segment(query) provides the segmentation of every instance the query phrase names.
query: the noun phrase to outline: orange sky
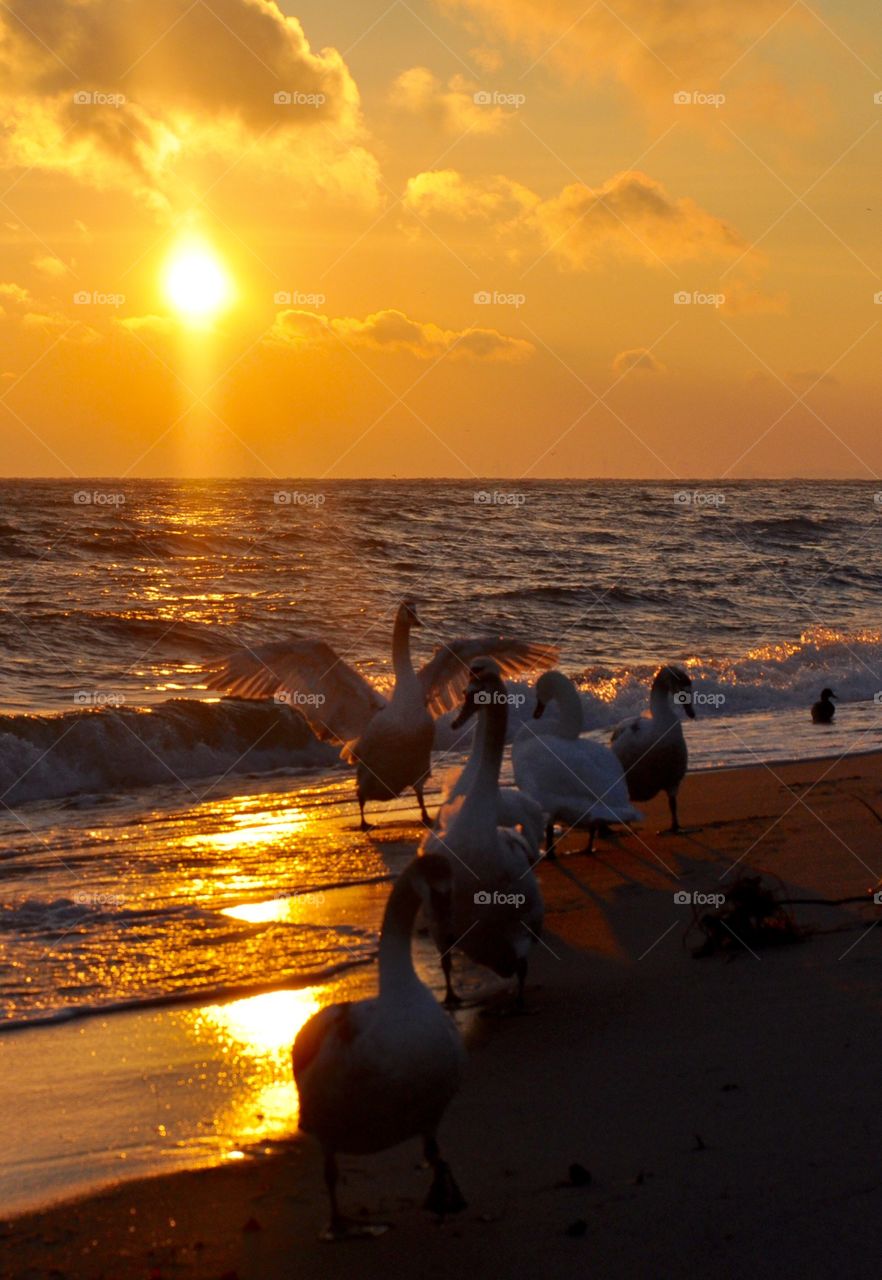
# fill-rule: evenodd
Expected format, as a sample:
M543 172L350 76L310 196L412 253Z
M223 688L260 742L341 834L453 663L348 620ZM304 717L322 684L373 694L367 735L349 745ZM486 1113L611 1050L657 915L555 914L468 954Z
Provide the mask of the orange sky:
M877 4L765 0L596 0L317 0L8 0L0 9L1 162L0 387L4 475L511 476L874 476L882 472L882 436L877 427L882 306L882 49ZM195 323L167 294L167 263L184 246L199 249L230 286L224 303ZM205 286L185 273L185 296Z

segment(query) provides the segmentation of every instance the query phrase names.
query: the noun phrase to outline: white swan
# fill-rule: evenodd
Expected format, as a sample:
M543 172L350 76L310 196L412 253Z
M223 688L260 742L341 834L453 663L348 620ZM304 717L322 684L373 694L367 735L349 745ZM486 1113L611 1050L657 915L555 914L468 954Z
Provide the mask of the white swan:
M424 1207L442 1215L459 1211L466 1205L439 1150L436 1133L444 1111L459 1087L466 1056L455 1024L413 970L410 935L421 905L443 920L451 909L451 865L441 856L414 858L398 879L387 902L379 946L379 994L375 998L329 1005L311 1017L298 1033L293 1048L293 1071L300 1098L300 1129L316 1137L323 1148L325 1178L331 1205L331 1222L324 1238L337 1239L356 1234L376 1234L386 1228L351 1224L340 1214L336 1194L338 1153L370 1154L420 1135L435 1175Z
M532 866L542 859L541 847L545 828L545 818L541 806L525 793L516 787L499 787L497 793L497 826L508 828L519 828L529 846L528 854ZM470 790L479 769L485 730L485 720L479 719L472 750L468 763L461 770L451 772L445 786L435 823L436 829L443 829L446 824L445 808Z
M541 894L532 869L529 843L519 832L499 826L499 797L498 778L504 746L507 717L506 695L498 663L486 657L475 660L464 704L454 728L476 711L482 723L473 743L472 756L467 767L468 789L442 809L440 826L424 838L422 856L438 853L449 856L454 879L452 929L430 916L433 936L439 949L446 985L446 1003L457 1003L451 980L453 947L458 947L473 961L505 977L517 976L517 1005L522 1008L529 950L541 932L544 911Z
M605 822L626 822L640 819L642 815L630 802L622 767L613 752L603 745L579 736L583 726L582 703L575 685L559 670L543 673L537 682L534 718L541 718L548 703L555 701L560 712L557 727L541 732L529 724L522 725L512 745L512 762L518 787L532 797L542 808L548 819L546 847L548 856L554 857L554 826L559 823L570 829L588 830L590 834L586 851L591 853L597 829Z
M395 679L392 695L387 702L365 679L324 642L300 641L271 644L234 653L208 672L207 686L244 698L274 697L289 701L301 711L318 737L340 743L342 758L356 766L356 783L362 830L370 829L363 811L367 800L391 800L412 786L416 794L424 823L430 823L422 792L430 769L434 730L433 717L453 709L468 681L469 660L488 653L496 657L504 675L514 676L552 664L557 652L553 647L499 637L460 639L441 645L418 673L414 669L410 652L410 628L421 626L413 600L404 600L398 608L393 629L392 656Z
M669 664L658 671L653 682L650 695L650 714L626 720L613 729L611 745L625 772L631 798L638 801L650 800L662 789L667 793L672 822L670 833L679 831L677 794L688 767L688 752L681 721L675 708L676 702L690 719L695 717L690 694L692 682L686 671Z

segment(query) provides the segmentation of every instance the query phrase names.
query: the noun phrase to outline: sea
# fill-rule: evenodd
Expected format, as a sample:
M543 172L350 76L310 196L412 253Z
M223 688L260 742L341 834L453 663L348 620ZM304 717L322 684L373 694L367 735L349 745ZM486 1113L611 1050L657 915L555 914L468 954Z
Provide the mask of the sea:
M99 1059L132 1012L199 1009L186 1026L194 1045L242 1030L239 1043L269 1037L275 1064L268 1089L279 1087L292 1034L290 999L305 1018L323 986L374 961L382 901L419 835L413 796L371 808L376 832L360 833L351 771L291 705L226 699L206 687L206 671L236 648L292 639L322 639L383 692L391 687L391 624L400 598L413 597L424 625L411 636L417 665L450 638L499 634L558 645L560 666L580 687L587 734L604 742L615 723L646 710L651 677L661 663L680 662L693 676L696 718L684 726L694 771L874 750L882 745L882 494L872 482L327 481L93 479L0 481L0 1033L0 1053L24 1032L31 1064L50 1029L95 1021ZM469 742L440 721L429 805L436 802L447 773L464 761ZM66 1154L47 1138L46 1151L11 1169L13 1182L26 1171L36 1195L48 1168L63 1191ZM808 707L826 685L839 696L834 725L813 726ZM529 679L510 715L510 736L531 710ZM192 1157L198 1119L177 1143ZM681 795L681 814L688 822L688 779Z

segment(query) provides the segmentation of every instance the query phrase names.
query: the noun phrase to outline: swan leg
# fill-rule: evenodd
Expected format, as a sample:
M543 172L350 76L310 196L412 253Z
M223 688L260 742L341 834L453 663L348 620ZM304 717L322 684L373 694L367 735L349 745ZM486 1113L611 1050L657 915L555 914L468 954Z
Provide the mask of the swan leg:
M583 850L579 851L584 854L592 854L596 837L600 824L592 822L589 826L589 840L587 845Z
M336 1192L339 1174L336 1157L333 1152L325 1151L324 1176L330 1203L331 1213L331 1222L319 1238L324 1241L334 1242L353 1238L378 1236L389 1229L389 1224L356 1222L346 1218L340 1212Z
M452 983L452 956L449 950L441 956L441 965L445 980L445 994L444 1003L445 1007L451 1008L458 1007L462 1002L455 992Z
M671 824L669 828L660 832L659 834L666 835L673 835L678 834L681 830L678 819L677 791L668 792L668 800L671 817Z
M424 1204L425 1209L442 1217L459 1212L466 1208L466 1203L454 1179L449 1166L442 1158L435 1134L426 1134L424 1138L424 1155L433 1170L433 1180Z
M418 800L421 812L421 818L424 825L431 828L432 821L425 807L423 792L423 783L421 782L414 785L414 790Z
M360 825L360 830L364 832L369 831L373 829L373 824L368 823L366 819L364 810L365 806L365 799L359 790L358 795L358 800L361 818Z
M554 823L550 822L546 825L545 837L546 851L544 856L548 859L554 860L557 856L555 846Z

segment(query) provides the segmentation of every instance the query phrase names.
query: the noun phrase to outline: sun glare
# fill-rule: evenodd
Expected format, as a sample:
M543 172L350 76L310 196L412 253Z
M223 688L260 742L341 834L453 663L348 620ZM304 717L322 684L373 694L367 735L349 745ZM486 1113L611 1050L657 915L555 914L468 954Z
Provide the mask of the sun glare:
M196 321L209 319L228 305L232 295L231 281L219 259L207 245L197 242L188 242L175 249L166 266L164 277L165 294L176 311L186 319Z

